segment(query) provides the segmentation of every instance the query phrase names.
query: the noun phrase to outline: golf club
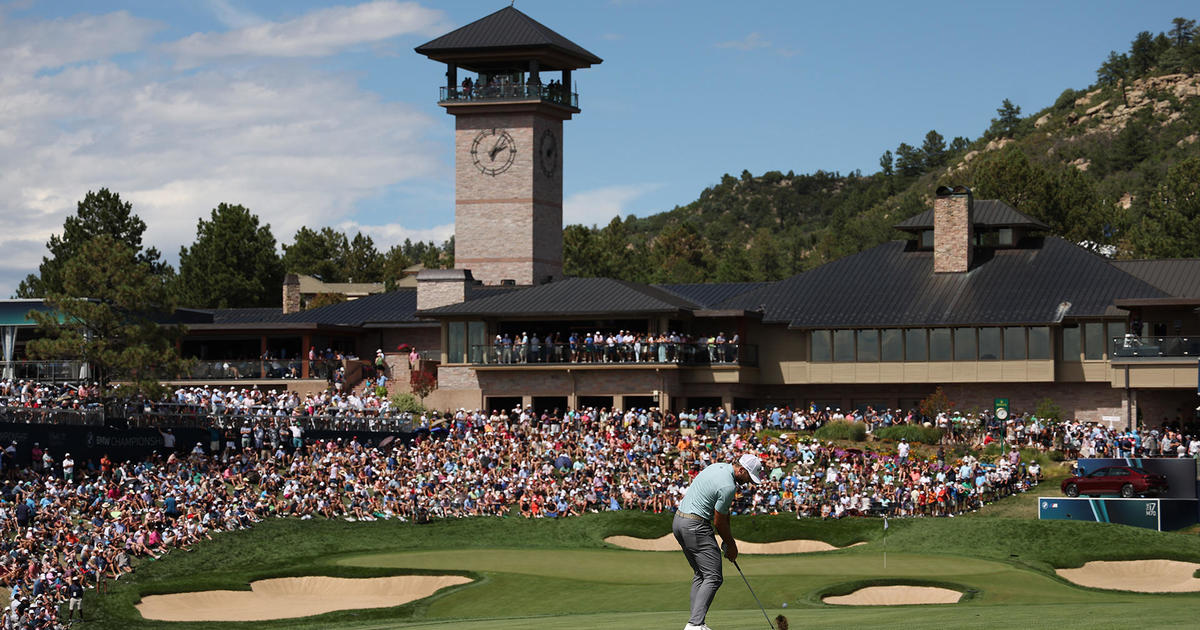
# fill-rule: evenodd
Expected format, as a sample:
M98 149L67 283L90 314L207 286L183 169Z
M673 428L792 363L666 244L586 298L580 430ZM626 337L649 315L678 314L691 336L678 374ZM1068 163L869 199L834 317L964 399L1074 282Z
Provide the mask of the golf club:
M731 560L737 569L743 580L747 586L759 607L772 630L775 630L774 626L761 603L757 597L741 569L736 560Z

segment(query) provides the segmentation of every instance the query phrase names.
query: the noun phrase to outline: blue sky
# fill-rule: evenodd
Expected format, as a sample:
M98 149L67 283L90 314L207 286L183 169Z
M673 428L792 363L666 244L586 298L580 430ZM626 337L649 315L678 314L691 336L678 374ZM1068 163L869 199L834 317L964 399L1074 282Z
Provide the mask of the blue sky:
M44 243L87 191L107 187L120 193L149 224L147 239L175 261L179 247L194 240L196 221L221 202L241 203L258 213L284 242L302 225L362 229L384 248L407 237L442 241L453 231L453 121L435 104L444 67L412 52L413 47L503 7L507 0L431 2L275 0L19 1L0 4L0 252L0 294L8 295L44 254ZM617 214L643 216L690 202L725 173L829 170L875 172L880 154L902 142L917 144L931 128L947 137L980 135L1005 97L1031 113L1051 104L1065 88L1085 88L1110 50L1124 51L1139 30L1167 31L1172 17L1199 18L1194 1L938 2L719 2L707 0L517 0L516 7L604 59L604 64L575 73L582 112L564 128L565 220L602 225Z

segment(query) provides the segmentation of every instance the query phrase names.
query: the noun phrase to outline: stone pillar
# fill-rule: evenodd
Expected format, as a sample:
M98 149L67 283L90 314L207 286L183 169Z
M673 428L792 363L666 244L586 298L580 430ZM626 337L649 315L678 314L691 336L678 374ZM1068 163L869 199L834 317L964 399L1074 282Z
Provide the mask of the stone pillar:
M464 269L430 269L420 271L417 276L417 310L421 311L461 303L466 301L474 284L474 279L470 270Z
M972 260L973 246L973 204L970 190L963 186L938 188L934 204L934 273L963 273L969 271Z
M298 313L301 309L301 302L300 283L298 275L290 273L285 276L282 291L283 314Z

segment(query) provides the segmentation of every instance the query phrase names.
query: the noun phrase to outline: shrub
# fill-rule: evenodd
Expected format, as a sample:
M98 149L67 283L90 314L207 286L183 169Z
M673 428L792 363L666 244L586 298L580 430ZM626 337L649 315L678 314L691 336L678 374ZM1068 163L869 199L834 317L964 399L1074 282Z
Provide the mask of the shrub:
M898 441L902 439L912 442L916 442L933 445L940 443L944 432L941 428L912 425L900 425L880 428L874 432L875 439L880 439Z
M950 400L943 390L939 385L935 391L928 396L919 403L919 410L922 415L931 418L935 417L940 413L946 412L947 413L955 407L955 402Z
M392 409L397 413L410 413L415 415L424 413L426 410L417 397L410 393L397 393L391 397L391 401Z
M822 426L815 431L814 435L817 439L824 440L832 440L836 439L849 440L859 442L865 440L866 434L866 425L860 422L846 421L832 421Z
M1044 421L1051 421L1055 423L1061 422L1063 413L1061 408L1049 397L1043 397L1036 405L1034 414L1038 418Z

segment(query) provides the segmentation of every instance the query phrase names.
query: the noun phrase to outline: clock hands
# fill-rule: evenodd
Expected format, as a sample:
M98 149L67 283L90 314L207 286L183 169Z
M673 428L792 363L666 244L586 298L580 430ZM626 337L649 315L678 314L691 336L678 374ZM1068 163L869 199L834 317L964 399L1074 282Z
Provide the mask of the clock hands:
M497 142L489 152L489 160L494 161L497 153L507 148L508 148L507 143L503 138Z

